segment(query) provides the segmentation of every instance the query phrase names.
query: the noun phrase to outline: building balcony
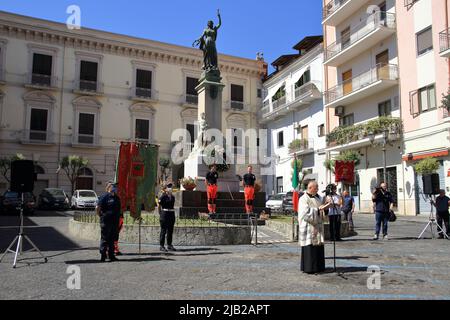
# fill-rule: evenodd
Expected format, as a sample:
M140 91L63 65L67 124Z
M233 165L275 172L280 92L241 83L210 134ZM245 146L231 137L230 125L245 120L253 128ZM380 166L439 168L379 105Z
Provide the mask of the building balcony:
M376 12L368 16L358 25L351 30L349 36L345 39L340 39L326 48L325 53L325 64L329 66L336 67L356 57L390 36L396 32L396 15L391 13L383 12Z
M377 66L334 87L325 92L325 108L334 108L338 106L351 104L392 87L398 85L398 66L389 64L379 64Z
M74 93L78 94L99 96L104 94L104 87L103 83L96 81L80 80L76 80L75 83L74 89Z
M148 102L154 102L158 101L158 93L156 90L147 88L136 87L132 87L130 93L131 99L135 101Z
M292 141L288 148L289 149L289 153L299 155L311 153L315 152L314 151L314 140L312 139L297 139L293 141Z
M402 137L403 131L403 123L400 118L386 117L381 117L370 121L357 124L350 126L342 126L334 128L332 132L327 135L327 147L326 151L335 152L333 151L339 152L352 149L356 149L369 146L375 146L385 141L393 142L397 141Z
M77 135L73 135L72 142L72 147L79 148L99 148L101 147L100 140L100 136L96 135L86 134L75 134Z
M296 88L293 93L293 96L288 103L285 96L276 101L273 101L271 105L269 101L265 101L262 109L258 113L258 117L263 124L285 115L302 107L309 104L315 100L322 99L322 95L315 84L313 82L309 82L300 87Z
M444 58L449 58L450 56L450 28L439 33L440 49L440 56Z
M224 106L224 110L226 111L233 112L237 112L246 113L250 112L250 107L247 105L242 101L236 101L230 100L232 101L227 101Z
M30 130L25 130L22 132L21 143L23 144L44 145L51 145L55 144L55 137L54 133L50 131Z
M25 74L25 80L24 78L25 87L29 88L38 89L45 89L52 90L57 88L57 84L58 78L54 76L42 74L32 73L27 73L29 74Z
M181 100L181 105L184 107L198 107L198 95L189 94L185 93L187 94L182 95Z
M327 25L334 26L338 25L345 20L360 8L366 3L370 0L329 0L325 5L323 9L323 19L322 23Z

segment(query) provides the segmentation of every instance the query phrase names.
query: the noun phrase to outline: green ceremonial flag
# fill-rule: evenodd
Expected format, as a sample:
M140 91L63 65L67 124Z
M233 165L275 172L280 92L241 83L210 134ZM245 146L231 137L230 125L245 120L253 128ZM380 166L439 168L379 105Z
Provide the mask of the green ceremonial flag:
M292 180L292 186L294 190L296 190L299 184L299 175L297 162L297 158L295 156L294 161L294 168Z
M139 148L139 157L143 163L143 172L141 172L143 176L141 178L137 178L136 193L136 202L135 200L136 208L133 210L136 214L136 218L141 216L141 205L144 204L145 211L151 211L155 208L156 204L155 199L155 190L157 183L158 155L159 147L155 145L141 145ZM131 169L134 170L140 170L139 166Z

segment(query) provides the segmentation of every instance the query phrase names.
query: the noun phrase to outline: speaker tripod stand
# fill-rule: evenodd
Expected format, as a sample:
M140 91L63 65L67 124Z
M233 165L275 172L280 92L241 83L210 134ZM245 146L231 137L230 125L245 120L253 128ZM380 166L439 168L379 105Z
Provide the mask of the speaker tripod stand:
M31 241L29 237L24 233L23 219L24 196L22 192L21 197L20 214L20 218L19 233L14 239L6 250L0 258L0 263L3 259L7 253L14 253L15 255L14 257L13 268L16 268L17 263L18 259L18 256L23 254L23 253L35 251L39 253L39 255L43 258L45 263L49 262L48 261L47 257L45 257L35 244ZM23 252L23 244L26 240L32 247L32 249ZM17 241L16 250L14 251L12 250L13 246Z
M446 239L450 240L450 239L446 232L445 233L443 229L437 222L437 220L435 214L434 215L435 197L433 200L432 196L428 196L430 197L430 203L431 207L430 212L430 216L429 221L421 233L418 238L418 240L422 239L423 235L429 227L432 235L432 238L435 239L435 232L433 227L436 226L436 230L439 232L440 231Z

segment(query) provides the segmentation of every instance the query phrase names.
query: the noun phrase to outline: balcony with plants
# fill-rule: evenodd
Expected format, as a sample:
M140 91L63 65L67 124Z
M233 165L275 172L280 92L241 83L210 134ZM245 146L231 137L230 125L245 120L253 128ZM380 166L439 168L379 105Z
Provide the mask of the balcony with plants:
M289 144L288 148L290 153L305 153L306 151L313 150L314 146L314 140L310 139L295 139Z
M403 131L403 124L401 118L387 117L381 117L364 123L350 126L340 126L335 128L332 132L327 135L327 141L328 147L351 147L355 144L359 143L361 146L370 145L372 140L379 140L380 136L382 136L384 132L388 132L391 140L398 140Z

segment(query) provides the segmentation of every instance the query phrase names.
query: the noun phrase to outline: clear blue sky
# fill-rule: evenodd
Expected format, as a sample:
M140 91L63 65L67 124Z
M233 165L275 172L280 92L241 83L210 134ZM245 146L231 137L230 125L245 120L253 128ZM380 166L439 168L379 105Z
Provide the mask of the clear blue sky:
M305 36L322 34L321 21L321 1L315 0L287 0L283 1L253 0L130 0L126 1L104 0L10 0L0 2L0 10L61 22L65 22L67 18L66 9L69 5L75 4L81 8L82 20L82 26L97 29L186 46L190 46L195 39L199 37L208 20L212 19L217 22L216 11L220 7L223 21L223 25L219 35L218 50L223 53L245 57L254 59L258 51L264 52L266 61L270 63L283 54L294 53L292 47Z

